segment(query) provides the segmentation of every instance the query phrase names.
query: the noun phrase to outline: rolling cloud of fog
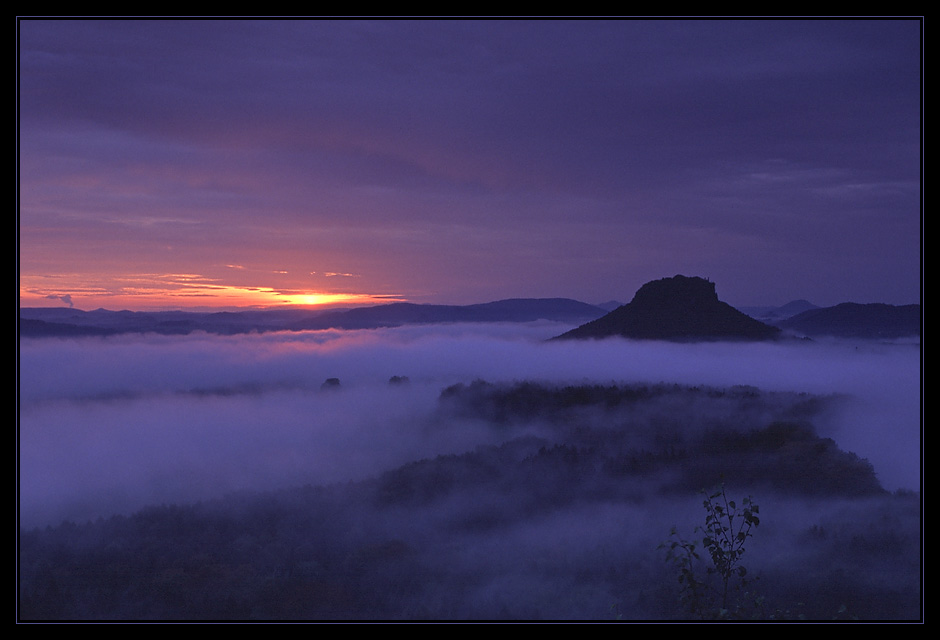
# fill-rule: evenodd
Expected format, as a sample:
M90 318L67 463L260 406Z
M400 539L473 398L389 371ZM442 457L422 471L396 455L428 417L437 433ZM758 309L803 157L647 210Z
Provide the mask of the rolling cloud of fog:
M438 395L445 386L481 378L492 382L528 379L552 382L664 382L712 386L751 385L767 390L847 395L849 400L817 429L843 448L871 461L885 489L920 489L921 345L853 342L728 344L682 344L618 341L544 343L568 327L547 322L524 325L454 325L343 332L331 331L233 336L122 336L104 339L24 340L20 342L19 435L21 524L26 527L133 510L150 503L202 500L240 489L265 489L362 479L413 460L500 443L500 433L476 422L435 420ZM339 391L320 391L321 382L334 376L342 381ZM409 385L391 386L387 380L396 375L409 377Z

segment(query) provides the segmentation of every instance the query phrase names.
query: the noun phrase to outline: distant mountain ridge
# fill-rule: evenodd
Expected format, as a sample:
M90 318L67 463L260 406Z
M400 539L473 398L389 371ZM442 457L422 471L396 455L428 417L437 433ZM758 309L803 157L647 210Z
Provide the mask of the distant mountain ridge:
M599 318L561 335L554 339L587 339L619 336L634 339L683 341L712 340L763 340L775 338L780 334L780 329L757 321L718 299L713 282L702 278L677 275L646 283L638 290L632 301Z
M753 318L769 324L775 324L780 321L809 310L814 309L818 309L819 307L802 298L798 300L794 300L781 306L774 307L770 306L754 307L737 307L738 310Z
M603 316L605 309L567 298L523 298L468 305L429 305L410 303L397 303L332 311L322 311L296 308L229 312L187 312L183 311L151 312L111 311L100 309L88 312L69 308L20 308L19 335L25 337L105 336L126 333L156 333L166 335L183 335L197 331L225 335L255 332L337 329L365 329L406 325L466 322L530 322L540 320L577 323Z
M605 312L596 306L564 298L543 299L511 299L463 306L445 305L429 305L409 303L396 303L371 307L363 307L341 312L329 313L297 324L293 329L308 329L331 328L351 329L399 326L407 324L419 324L469 322L529 322L539 320L549 320L575 322L600 316Z
M852 303L842 303L831 307L810 309L774 324L790 332L810 336L826 336L877 339L887 339L922 336L922 306L917 304L897 306L879 303L864 304Z
M300 308L212 312L167 311L161 312L110 311L103 309L85 311L68 307L19 309L19 336L32 338L102 336L130 333L155 333L165 335L182 335L198 331L221 335L230 335L255 332L336 329L362 329L420 324L467 322L529 322L543 319L573 324L586 323L563 336L602 337L615 334L642 339L692 340L699 339L753 339L777 328L789 334L808 337L827 336L878 339L902 338L922 335L922 306L917 304L897 306L878 303L868 304L846 303L824 308L799 299L778 307L743 307L736 310L717 299L712 282L698 278L687 278L701 283L692 283L687 296L681 292L681 287L673 288L674 300L665 291L639 290L639 306L608 303L593 305L566 298L512 299L463 306L398 303L341 310L322 311Z

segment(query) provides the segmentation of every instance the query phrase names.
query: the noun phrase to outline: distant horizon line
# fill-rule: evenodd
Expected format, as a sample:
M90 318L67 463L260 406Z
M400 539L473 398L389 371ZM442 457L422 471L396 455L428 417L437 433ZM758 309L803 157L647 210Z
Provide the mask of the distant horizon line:
M402 298L398 296L388 296L387 300L377 300L372 303L332 303L307 305L297 304L263 305L231 306L170 307L158 306L139 307L134 309L124 308L120 309L101 307L90 309L81 308L76 305L33 305L27 306L19 305L18 309L58 309L75 310L85 312L100 311L120 312L124 311L135 312L192 312L196 313L256 311L297 310L313 310L317 311L342 310L399 304L408 304L424 306L462 307L516 300L567 300L598 307L615 302L626 304L612 299L599 303L591 303L566 296L512 297L468 303L419 302Z
M97 311L143 313L207 313L293 310L326 311L340 311L396 304L409 304L419 306L463 307L516 300L568 300L601 308L612 303L622 306L630 303L612 299L598 303L585 302L584 300L562 296L538 297L512 297L468 303L417 302L390 295L388 301L379 300L373 303L334 303L305 305L301 304L230 306L168 307L160 306L129 308L117 308L97 307L93 309L82 308L75 305L18 305L18 310L30 309L71 310L87 313ZM899 304L880 302L856 302L847 300L830 305L817 305L804 298L796 298L782 304L728 304L736 309L777 309L799 301L804 301L818 308L832 307L847 303L864 305L871 304L885 304L891 306L899 306L922 305L921 301Z

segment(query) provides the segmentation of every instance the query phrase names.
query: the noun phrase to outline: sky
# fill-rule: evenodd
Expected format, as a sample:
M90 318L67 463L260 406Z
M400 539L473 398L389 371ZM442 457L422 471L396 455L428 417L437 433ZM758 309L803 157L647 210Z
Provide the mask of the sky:
M721 299L735 305L781 305L800 297L823 307L844 302L920 303L922 291L922 22L917 19L809 20L195 20L18 20L18 25L19 155L18 284L20 305L121 309L182 309L401 301L464 305L514 297L567 297L589 302L628 301L644 282L678 274L711 278Z

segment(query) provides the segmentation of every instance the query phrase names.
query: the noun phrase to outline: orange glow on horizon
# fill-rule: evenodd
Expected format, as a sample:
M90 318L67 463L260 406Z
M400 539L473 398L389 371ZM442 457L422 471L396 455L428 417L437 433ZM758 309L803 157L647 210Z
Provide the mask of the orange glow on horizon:
M67 306L85 310L104 308L112 310L162 310L197 308L223 309L228 308L267 308L289 306L309 306L318 307L349 304L365 305L405 301L403 297L397 295L281 289L223 284L195 274L147 274L113 278L105 277L91 278L73 275L52 277L20 277L20 307L58 307Z
M303 294L292 294L282 295L283 303L293 305L318 306L322 305L335 304L354 302L374 302L376 297L366 294L340 293L336 294L324 293L305 293Z

